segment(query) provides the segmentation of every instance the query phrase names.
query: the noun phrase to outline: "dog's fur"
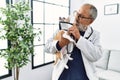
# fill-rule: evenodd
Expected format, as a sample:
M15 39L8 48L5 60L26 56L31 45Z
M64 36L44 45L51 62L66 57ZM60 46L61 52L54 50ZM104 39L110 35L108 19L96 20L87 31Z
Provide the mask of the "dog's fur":
M70 57L70 54L67 54L67 51L65 51L66 47L65 45L62 49L62 51L58 51L55 53L56 57L56 59L54 63L55 64L59 61L57 60L61 60L63 57L64 56L66 55L69 60L73 60L74 59ZM58 40L59 41L61 37L62 35L63 37L64 32L65 34L64 30L60 30L56 35L54 38L54 40ZM68 67L65 63L64 67L67 69L68 69ZM68 43L67 41L66 43Z
M64 31L60 30L56 35L54 38L54 40L58 40L59 41L61 36L64 34ZM62 53L59 52L61 51L57 51L55 54L56 56L55 65L57 62L59 58L61 60Z
M70 61L71 60L73 59L70 57L71 56L66 53L67 54L63 54L64 52L65 51L62 52L58 51L54 54L56 55L56 59L54 63L55 65L58 61L59 59L60 61L63 57L64 56L62 55L66 55ZM54 40L58 40L59 41L61 37L62 35L63 37L64 32L65 34L64 30L60 30L56 35L54 38ZM67 18L63 18L65 17L61 18L60 16L59 21L61 21L70 22L70 18L69 17ZM67 70L68 68L68 66L66 64L64 65ZM67 47L62 47L65 49Z

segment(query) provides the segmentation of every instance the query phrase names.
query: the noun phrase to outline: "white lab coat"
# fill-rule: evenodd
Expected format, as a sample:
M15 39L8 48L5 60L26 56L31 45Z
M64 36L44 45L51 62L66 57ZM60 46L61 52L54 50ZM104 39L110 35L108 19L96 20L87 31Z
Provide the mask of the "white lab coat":
M89 26L85 33L83 37L81 35L80 38L75 45L81 50L81 55L82 53L83 60L85 67L86 72L89 79L90 80L98 80L98 78L97 78L95 69L94 62L101 58L102 54L102 49L100 43L100 36L99 32L98 32L94 30L93 31L93 32L89 39L88 40L84 38L87 37L90 35L91 31L90 26ZM58 80L59 77L64 69L65 63L66 65L68 61L68 57L64 56L61 61L60 59L58 62L54 67L52 75L52 80ZM50 38L46 44L45 47L45 51L51 53L55 53L57 51L56 46L57 41L53 41L53 38Z

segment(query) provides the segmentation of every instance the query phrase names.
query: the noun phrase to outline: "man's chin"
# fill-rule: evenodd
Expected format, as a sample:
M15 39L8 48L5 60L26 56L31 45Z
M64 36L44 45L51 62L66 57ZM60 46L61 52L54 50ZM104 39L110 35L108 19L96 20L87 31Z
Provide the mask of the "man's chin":
M87 30L87 26L81 25L78 26L79 31L86 31Z

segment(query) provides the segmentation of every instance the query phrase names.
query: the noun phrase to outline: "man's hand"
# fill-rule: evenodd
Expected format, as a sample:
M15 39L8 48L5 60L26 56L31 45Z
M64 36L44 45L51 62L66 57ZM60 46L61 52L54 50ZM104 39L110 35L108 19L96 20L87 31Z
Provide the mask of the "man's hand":
M67 39L63 38L64 30L60 30L56 35L54 38L54 40L58 40L59 42L58 43L61 48L70 43L71 42Z
M68 33L72 35L75 39L76 40L78 40L80 38L80 34L78 29L76 25L74 24L73 26L69 28Z

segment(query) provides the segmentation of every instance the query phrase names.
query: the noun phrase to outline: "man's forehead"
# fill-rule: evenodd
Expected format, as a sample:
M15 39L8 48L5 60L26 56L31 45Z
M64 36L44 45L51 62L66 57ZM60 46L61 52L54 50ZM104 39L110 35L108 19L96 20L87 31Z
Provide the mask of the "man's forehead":
M83 5L83 7L82 5L78 11L80 13L82 11L87 11L92 7L89 5Z

